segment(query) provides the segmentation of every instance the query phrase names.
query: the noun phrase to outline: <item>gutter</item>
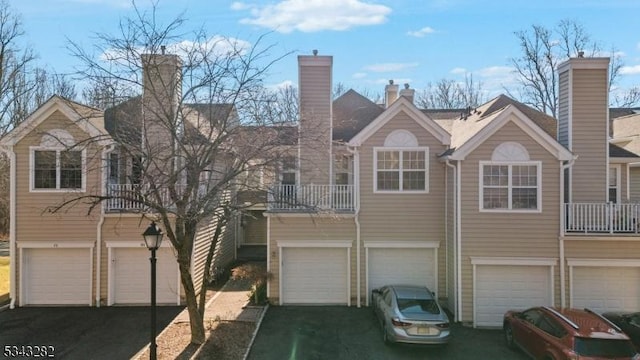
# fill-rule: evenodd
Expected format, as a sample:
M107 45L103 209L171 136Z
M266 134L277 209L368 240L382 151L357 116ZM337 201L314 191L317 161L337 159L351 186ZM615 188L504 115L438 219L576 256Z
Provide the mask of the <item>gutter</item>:
M360 179L359 174L360 166L359 152L357 148L352 149L347 146L347 150L354 155L354 164L353 168L354 180L353 178L354 185L355 215L354 220L356 228L356 282L357 290L356 294L357 296L357 308L361 307L361 231L361 225L359 221L360 205L360 190L359 181Z
M560 163L561 174L560 175L560 225L559 248L559 257L560 265L559 263L560 285L561 290L560 294L561 300L561 307L566 307L566 296L565 251L564 245L565 225L566 218L564 201L565 193L565 171L572 167L578 156L574 156L567 164Z
M96 257L96 307L100 308L101 282L101 255L102 233L102 229L105 219L105 213L104 204L100 204L100 219L97 225L96 232L97 233L96 240L97 244ZM114 149L114 145L110 145L102 150L102 178L101 195L105 198L108 177L106 169L109 169L107 154L110 154Z
M10 273L9 277L10 281L10 300L9 309L15 309L17 290L16 292L17 283L16 260L16 208L17 210L16 203L16 155L13 149L13 146L5 146L1 149L9 156L10 162L10 239L9 237L10 245Z
M462 293L461 280L461 225L460 218L461 214L460 209L460 193L461 185L459 173L460 169L460 163L458 160L457 165L453 165L450 163L450 159L447 158L444 163L449 167L453 169L453 180L455 188L453 201L454 205L454 225L455 229L453 234L454 238L454 262L455 267L454 274L456 285L455 297L454 301L456 308L454 321L459 322L462 318L461 314L462 310L461 291Z

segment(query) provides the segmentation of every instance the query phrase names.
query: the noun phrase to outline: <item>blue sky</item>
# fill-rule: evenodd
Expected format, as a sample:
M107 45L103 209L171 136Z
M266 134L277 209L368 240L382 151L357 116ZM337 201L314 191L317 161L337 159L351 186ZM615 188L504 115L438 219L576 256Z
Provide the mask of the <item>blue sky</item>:
M274 44L273 55L293 52L272 68L266 83L273 86L289 82L297 84L296 54L309 54L316 48L321 55L334 55L334 83L340 82L351 88L379 93L390 78L401 84L407 82L419 90L441 79L463 80L465 72L482 83L488 97L504 91L503 87L513 87L513 76L509 59L520 55L514 31L528 29L533 24L553 27L562 19L577 20L607 51L613 46L619 52L625 65L618 85L622 88L640 85L640 0L498 0L494 1L460 0L307 0L228 1L207 0L158 0L159 15L167 21L182 12L193 28L205 27L209 34L232 37L251 42L267 32L265 44ZM25 40L34 48L42 65L61 73L70 72L77 63L66 48L69 38L87 48L91 47L95 33L116 33L119 19L132 14L131 2L127 0L10 0L12 11L21 15L25 32ZM150 8L150 0L137 0L138 7Z

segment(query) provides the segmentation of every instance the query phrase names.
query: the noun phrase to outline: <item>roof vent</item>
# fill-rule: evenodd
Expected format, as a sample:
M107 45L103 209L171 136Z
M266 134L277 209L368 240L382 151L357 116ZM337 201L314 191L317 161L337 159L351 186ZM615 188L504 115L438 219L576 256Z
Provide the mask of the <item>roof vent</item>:
M580 58L584 58L584 51L579 51L578 53L578 57Z

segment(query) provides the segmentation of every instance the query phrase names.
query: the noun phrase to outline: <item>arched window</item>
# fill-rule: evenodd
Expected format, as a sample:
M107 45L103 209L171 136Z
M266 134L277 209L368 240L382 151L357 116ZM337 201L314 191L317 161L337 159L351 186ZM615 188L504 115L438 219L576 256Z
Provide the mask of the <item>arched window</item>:
M529 152L524 146L516 142L504 142L496 147L492 154L491 161L480 161L480 211L520 211L537 212L541 211L541 162L530 160Z
M429 147L420 146L416 137L409 131L402 129L392 131L385 139L384 147L374 147L374 192L381 193L414 192L424 193L428 191Z

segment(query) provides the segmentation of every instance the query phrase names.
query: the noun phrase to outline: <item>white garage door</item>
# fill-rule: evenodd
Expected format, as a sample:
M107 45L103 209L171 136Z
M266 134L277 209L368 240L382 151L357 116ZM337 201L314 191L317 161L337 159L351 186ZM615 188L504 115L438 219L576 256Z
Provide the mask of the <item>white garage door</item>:
M91 298L92 294L91 283L92 275L91 260L92 252L90 248L29 248L24 250L24 262L23 266L24 276L22 281L24 288L24 304L29 305L91 305Z
M640 267L588 267L578 266L573 268L573 282L572 284L573 294L571 306L578 308L589 308L597 312L612 311L636 311L640 310Z
M112 248L112 263L114 303L119 304L150 304L150 251L146 248ZM156 300L158 304L177 304L179 290L177 262L171 248L161 248L156 251Z
M475 326L488 327L502 327L503 314L508 310L513 309L525 309L532 306L546 306L551 305L551 299L552 289L550 267L544 266L498 265L478 265L476 269L475 300Z
M369 291L390 284L401 284L426 286L432 291L437 291L436 284L436 268L435 249L431 248L369 248L368 253Z
M344 248L306 248L284 247L282 251L282 304L348 304L348 251Z

